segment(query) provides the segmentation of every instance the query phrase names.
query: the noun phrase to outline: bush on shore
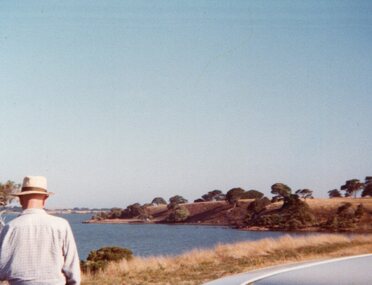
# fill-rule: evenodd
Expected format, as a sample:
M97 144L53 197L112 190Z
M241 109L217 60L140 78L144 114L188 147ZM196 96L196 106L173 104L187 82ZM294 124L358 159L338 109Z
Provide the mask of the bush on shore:
M336 214L329 217L327 221L323 226L328 229L334 231L342 231L349 230L355 228L366 211L362 204L359 204L355 210L353 208L351 203L347 202L338 208Z
M124 248L116 247L105 247L90 252L86 261L81 261L81 270L84 272L96 273L105 269L110 262L118 262L124 259L128 260L132 259L133 255L132 251L128 249Z
M269 214L261 213L266 209L264 208L268 205L267 201L263 201L257 200L251 203L248 207L249 213L247 216L246 222L248 226L261 226L275 229L295 230L314 225L315 218L310 208L307 203L301 200L298 195L288 194L288 196L284 197L284 202L282 207L277 211L273 213Z
M297 237L285 236L275 239L268 238L255 241L248 241L231 244L219 245L212 249L198 249L176 256L133 257L130 261L123 260L119 262L111 263L104 271L97 274L83 274L82 285L90 285L94 284L107 285L118 284L137 285L154 284L163 285L167 284L190 285L203 284L208 281L232 274L249 271L273 265L296 262L330 256L334 257L372 252L372 235L340 235L322 234Z
M168 222L183 222L187 220L187 219L190 215L190 213L186 207L181 205L176 205L172 210L170 214L167 219Z

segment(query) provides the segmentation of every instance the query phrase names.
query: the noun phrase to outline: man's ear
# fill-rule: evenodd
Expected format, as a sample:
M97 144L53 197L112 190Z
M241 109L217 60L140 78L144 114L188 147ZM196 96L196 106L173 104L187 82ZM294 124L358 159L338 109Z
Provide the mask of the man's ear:
M45 195L44 194L43 203L43 207L45 204L45 203L49 196Z
M25 197L21 196L16 197L18 198L18 202L20 203L23 208L24 205L24 199L23 198Z

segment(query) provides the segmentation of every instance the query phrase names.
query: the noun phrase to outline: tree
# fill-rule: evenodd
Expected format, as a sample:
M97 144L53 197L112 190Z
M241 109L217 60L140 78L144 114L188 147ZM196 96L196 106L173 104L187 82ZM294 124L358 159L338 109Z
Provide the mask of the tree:
M366 185L363 191L361 196L364 197L368 197L366 196L372 197L372 183L370 183Z
M372 176L368 176L365 178L364 189L361 195L363 197L368 197L366 196L372 197Z
M168 203L161 197L156 197L152 200L151 204L159 206L157 205L165 205Z
M226 194L222 193L219 195L214 197L215 200L218 201L225 201L226 199Z
M184 222L189 217L190 213L186 207L182 205L178 205L173 208L171 213L170 214L167 219L168 222Z
M179 195L176 195L172 197L169 200L169 202L172 204L179 204L188 203L188 200L183 197Z
M271 186L271 192L272 194L276 194L277 195L273 197L273 201L276 201L281 200L287 198L289 198L291 194L291 188L286 185L282 183L276 183Z
M346 181L344 185L341 186L341 190L344 190L345 192L345 197L354 195L354 198L356 198L357 194L357 192L364 188L364 183L360 182L360 180L358 179L352 179L347 181Z
M94 220L100 220L107 219L109 214L106 212L102 212L104 211L100 212L96 214L91 218Z
M206 194L202 195L201 199L202 198L205 201L218 201L225 200L225 196L222 192L221 190L214 190L210 191Z
M176 196L171 197L169 200L170 203L167 206L168 209L174 209L180 204L188 203L188 200L183 197L179 195L174 195Z
M139 203L135 203L135 204L130 205L125 209L123 210L121 214L121 218L125 218L128 219L133 218L137 218L146 219L151 218L148 211L146 207L141 206Z
M264 194L256 190L252 189L253 190L249 190L244 193L241 197L243 199L260 199L265 196L264 195Z
M295 193L301 197L302 198L306 200L308 198L313 198L312 194L313 192L312 190L308 189L300 189L295 192Z
M270 211L266 212L265 209L266 205L268 205L268 201L264 201L262 198L263 201L255 200L257 203L252 202L248 207L249 207L250 212L247 218L246 222L248 226L262 226L271 228L276 229L298 229L307 227L312 225L315 219L311 209L306 202L301 200L298 195L294 194L290 194L289 196L281 197L284 201L282 207L274 212Z
M245 190L241 188L231 188L226 194L226 201L230 204L235 206L233 207L235 207L238 201L245 192Z
M195 198L194 203L206 202L205 201L205 200L200 198L196 199Z
M329 191L328 190L329 198L337 198L342 197L342 195L338 189L334 189Z
M14 198L14 197L10 195L15 192L19 191L19 190L21 186L20 184L16 184L15 182L9 180L4 184L0 183L0 206L5 206L11 202Z
M109 219L116 219L121 217L122 213L122 209L120 208L112 208L109 213L108 216Z
M308 206L306 202L301 201L298 194L294 194L290 193L292 192L290 187L282 183L277 183L271 186L272 190L271 193L275 194L284 201L281 209L291 211L301 212L304 208L307 211Z
M372 176L367 176L365 179L365 185L370 184L368 183L372 183Z

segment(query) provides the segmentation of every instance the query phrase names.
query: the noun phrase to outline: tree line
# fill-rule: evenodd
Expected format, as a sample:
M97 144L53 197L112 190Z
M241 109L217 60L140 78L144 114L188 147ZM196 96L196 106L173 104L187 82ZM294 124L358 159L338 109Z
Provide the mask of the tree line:
M264 197L263 193L257 190L253 189L247 191L240 187L236 187L227 191L226 194L219 190L215 189L204 194L199 198L194 200L194 203L216 201L226 201L234 205L239 199L255 199ZM329 190L328 192L329 198L346 197L357 197L358 193L361 192L361 197L372 197L372 176L366 176L364 182L362 182L358 179L352 179L348 180L338 189ZM0 182L0 206L6 206L15 198L9 194L19 191L21 185L10 180L3 183ZM173 208L177 205L190 202L187 199L180 195L175 195L169 198L169 204L163 197L156 197L150 202L141 206L169 205L169 208ZM272 202L281 201L290 192L290 188L283 183L276 183L271 188L271 193L275 195L271 199ZM294 194L304 199L313 198L313 190L305 188L303 189L298 189ZM138 209L139 204L135 203L128 210L124 215L129 216L133 209ZM115 212L115 208L111 209ZM134 210L136 214L138 210Z
M340 187L340 189L335 189L328 191L329 196L330 198L345 197L352 197L356 198L358 193L362 190L361 197L372 197L372 176L366 176L364 182L362 182L358 179L351 179L346 181L345 184ZM344 191L344 197L343 195L341 191Z

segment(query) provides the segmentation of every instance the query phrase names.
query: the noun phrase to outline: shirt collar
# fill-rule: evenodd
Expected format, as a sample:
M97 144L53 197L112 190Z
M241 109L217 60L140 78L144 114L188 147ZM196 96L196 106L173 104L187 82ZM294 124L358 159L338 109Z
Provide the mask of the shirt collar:
M22 214L21 212L22 215L29 214L46 214L46 211L44 209L36 208L31 208L23 210Z

